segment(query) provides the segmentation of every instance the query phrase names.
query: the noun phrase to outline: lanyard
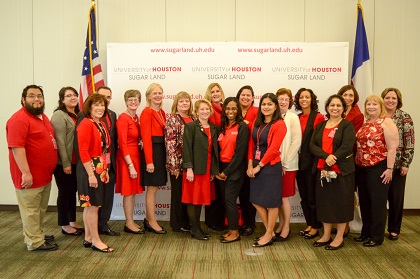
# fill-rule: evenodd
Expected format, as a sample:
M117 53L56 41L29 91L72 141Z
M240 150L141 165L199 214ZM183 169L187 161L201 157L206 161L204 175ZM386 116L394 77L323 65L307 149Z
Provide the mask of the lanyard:
M257 139L257 144L256 149L259 150L260 142L260 137L264 130L269 124L268 122L263 128L261 131L262 132L259 132L262 125L260 125L257 131L256 137Z

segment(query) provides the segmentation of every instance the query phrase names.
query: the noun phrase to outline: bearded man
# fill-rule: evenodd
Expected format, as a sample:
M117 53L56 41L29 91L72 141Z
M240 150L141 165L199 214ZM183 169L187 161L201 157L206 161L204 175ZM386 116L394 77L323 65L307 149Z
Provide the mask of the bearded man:
M49 251L56 250L57 246L52 235L45 235L42 229L43 221L47 209L50 194L53 171L57 163L57 147L54 135L54 130L47 116L43 113L45 105L43 91L41 87L36 85L29 85L24 88L22 93L21 100L22 108L12 115L6 125L6 130L9 152L10 171L15 190L22 222L23 228L24 241L29 251Z

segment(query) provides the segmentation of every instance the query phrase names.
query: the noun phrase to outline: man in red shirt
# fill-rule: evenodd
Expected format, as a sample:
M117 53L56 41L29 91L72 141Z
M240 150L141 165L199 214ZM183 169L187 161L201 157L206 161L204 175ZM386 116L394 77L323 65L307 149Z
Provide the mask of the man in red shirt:
M45 235L42 229L43 221L47 208L50 194L53 171L57 163L57 146L55 141L53 128L47 116L43 113L45 104L43 92L42 88L36 85L30 85L25 87L22 93L21 103L23 107L10 117L6 126L6 130L9 152L10 171L15 190L22 221L25 240L24 240L28 250L46 251L57 250L57 245L54 241L54 237Z

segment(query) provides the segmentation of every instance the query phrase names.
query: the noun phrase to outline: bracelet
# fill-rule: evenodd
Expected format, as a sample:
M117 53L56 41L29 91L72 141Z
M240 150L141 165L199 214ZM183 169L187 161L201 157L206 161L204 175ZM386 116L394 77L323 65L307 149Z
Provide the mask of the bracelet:
M261 168L263 168L263 165L259 164L257 165Z
M132 162L128 164L128 168L129 167L133 166L133 163Z
M393 168L387 168L387 170L393 170Z

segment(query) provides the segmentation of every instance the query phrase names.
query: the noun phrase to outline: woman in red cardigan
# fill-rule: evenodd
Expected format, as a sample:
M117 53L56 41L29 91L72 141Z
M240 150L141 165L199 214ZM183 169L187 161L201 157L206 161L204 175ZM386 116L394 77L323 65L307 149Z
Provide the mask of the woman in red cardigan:
M109 247L100 239L98 231L98 213L99 207L103 206L104 201L105 187L111 187L111 185L107 185L109 181L108 166L110 162L110 149L111 139L105 124L101 119L107 112L108 103L105 97L99 94L92 94L86 100L83 107L84 118L77 127L77 135L79 154L80 159L77 165L77 176L78 192L80 204L84 209L83 214L83 218L85 230L85 239L83 243L84 247L88 248L90 247L94 250L106 253L112 252L115 250Z
M257 248L273 244L274 228L278 214L278 209L282 204L282 167L280 153L280 147L286 134L287 130L286 126L281 116L278 102L276 96L272 93L267 93L262 96L257 117L252 129L251 138L249 142L248 155L248 167L247 174L251 179L250 200L254 205L266 229L265 234L257 239L253 246Z
M356 133L357 133L359 129L360 129L364 122L364 116L361 112L357 104L359 100L359 95L356 89L351 85L346 85L341 88L340 89L337 94L342 96L344 99L346 103L345 114L346 115L345 119L349 121L353 124Z
M146 217L144 220L144 226L146 230L159 234L165 234L166 232L157 222L155 214L156 193L159 186L163 186L167 184L166 161L166 151L164 141L164 128L166 121L166 115L162 108L163 90L161 85L153 82L148 88L146 92L146 98L147 106L142 112L140 118L140 128L143 147L141 159L142 165L141 185L147 186L146 195Z

